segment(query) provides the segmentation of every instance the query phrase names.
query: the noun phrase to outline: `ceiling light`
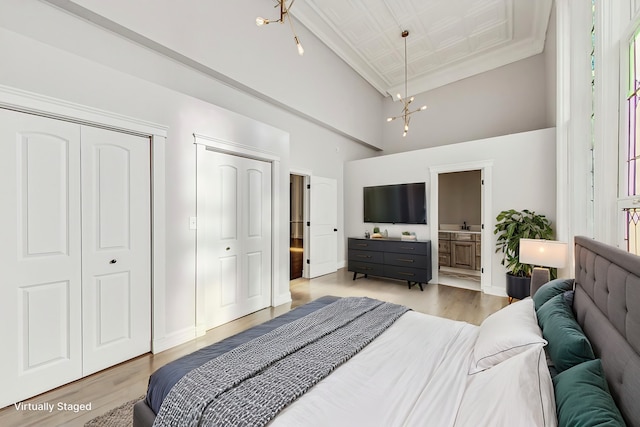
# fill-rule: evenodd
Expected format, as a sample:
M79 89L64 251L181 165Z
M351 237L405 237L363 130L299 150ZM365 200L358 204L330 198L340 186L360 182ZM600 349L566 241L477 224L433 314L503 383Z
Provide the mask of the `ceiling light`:
M410 33L406 30L401 33L401 34L404 39L404 46L405 52L404 56L405 62L405 95L404 99L398 92L397 97L404 104L402 112L399 116L391 117L387 118L387 122L390 122L398 118L402 117L404 120L404 126L403 137L406 137L409 129L410 115L416 112L425 110L428 107L425 105L413 111L409 111L409 105L414 101L414 97L407 99L407 55L407 38Z
M294 40L298 50L299 55L304 55L304 50L296 34L294 29L292 20L289 16L289 11L295 1L296 0L291 0L287 7L286 0L277 0L278 4L274 7L280 7L280 18L277 20L271 20L260 17L256 17L256 25L261 26L276 22L279 23L284 23L287 18L294 36Z

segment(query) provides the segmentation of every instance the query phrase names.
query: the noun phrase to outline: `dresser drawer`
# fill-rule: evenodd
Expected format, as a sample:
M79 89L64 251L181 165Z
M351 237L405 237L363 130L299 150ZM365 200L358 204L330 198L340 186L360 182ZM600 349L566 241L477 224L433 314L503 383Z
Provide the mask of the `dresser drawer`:
M377 264L360 261L352 260L348 260L348 271L364 274L378 276L383 276L383 264Z
M421 282L426 283L431 279L429 271L425 269L388 265L384 265L384 276L401 280L416 282Z
M385 246L384 251L387 252L404 253L411 254L424 255L428 255L428 244L424 242L413 242L393 241L389 241Z
M383 256L384 254L383 252L371 251L355 249L348 249L348 260L376 263L382 263L384 258Z
M420 268L427 269L427 263L431 261L426 255L422 255L397 253L385 252L384 255L384 264L388 265L401 266L406 266L416 268Z
M348 249L370 250L373 251L383 251L385 241L383 241L372 239L359 239L349 238L348 243Z
M439 232L438 234L438 238L441 240L450 240L451 238L451 234L453 233L445 232Z

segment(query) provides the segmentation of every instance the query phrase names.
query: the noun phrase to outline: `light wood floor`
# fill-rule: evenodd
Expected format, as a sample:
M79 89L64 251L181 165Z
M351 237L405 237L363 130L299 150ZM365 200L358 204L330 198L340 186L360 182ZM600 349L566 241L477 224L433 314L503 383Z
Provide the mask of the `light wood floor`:
M476 291L432 284L426 285L423 293L416 286L409 290L403 282L376 278L359 278L353 282L352 275L343 269L335 273L311 280L299 279L291 282L292 303L265 309L211 330L204 336L155 355L147 354L25 401L34 405L47 402L56 406L58 402L73 404L91 403L91 410L76 413L54 410L50 413L39 411L21 411L12 406L0 410L0 426L9 427L46 426L83 426L85 422L145 393L150 374L163 365L184 355L270 319L298 306L325 295L348 296L366 296L405 305L416 311L443 317L479 324L490 314L507 305L507 298L484 295Z

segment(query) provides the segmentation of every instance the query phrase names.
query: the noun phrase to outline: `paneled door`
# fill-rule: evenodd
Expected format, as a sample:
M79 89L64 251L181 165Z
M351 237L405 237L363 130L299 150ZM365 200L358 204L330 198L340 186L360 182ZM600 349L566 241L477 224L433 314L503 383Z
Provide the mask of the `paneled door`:
M0 408L81 377L82 371L81 285L80 174L80 125L0 109L0 316L0 340L2 347L0 354Z
M82 173L82 199L83 315L83 375L87 375L149 351L151 338L150 221L150 146L148 138L83 126L81 131Z
M310 206L309 217L310 221L309 240L309 274L310 278L316 277L337 271L337 183L336 179L310 176Z
M204 298L205 324L208 329L269 306L271 299L271 163L212 151L198 144L197 153L197 206L198 228L197 240L198 262L198 289L204 290L204 295L198 295L198 299Z
M3 344L0 353L0 407L6 406L146 352L150 350L150 172L149 143L147 139L37 116L0 109L0 285L0 340Z

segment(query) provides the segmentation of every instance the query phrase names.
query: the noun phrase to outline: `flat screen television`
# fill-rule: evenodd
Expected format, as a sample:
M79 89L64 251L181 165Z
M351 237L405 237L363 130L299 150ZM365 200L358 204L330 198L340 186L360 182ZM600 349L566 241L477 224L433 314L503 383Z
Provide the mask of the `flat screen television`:
M413 183L366 187L363 188L364 211L364 222L369 223L417 224L426 224L426 206L425 183Z

